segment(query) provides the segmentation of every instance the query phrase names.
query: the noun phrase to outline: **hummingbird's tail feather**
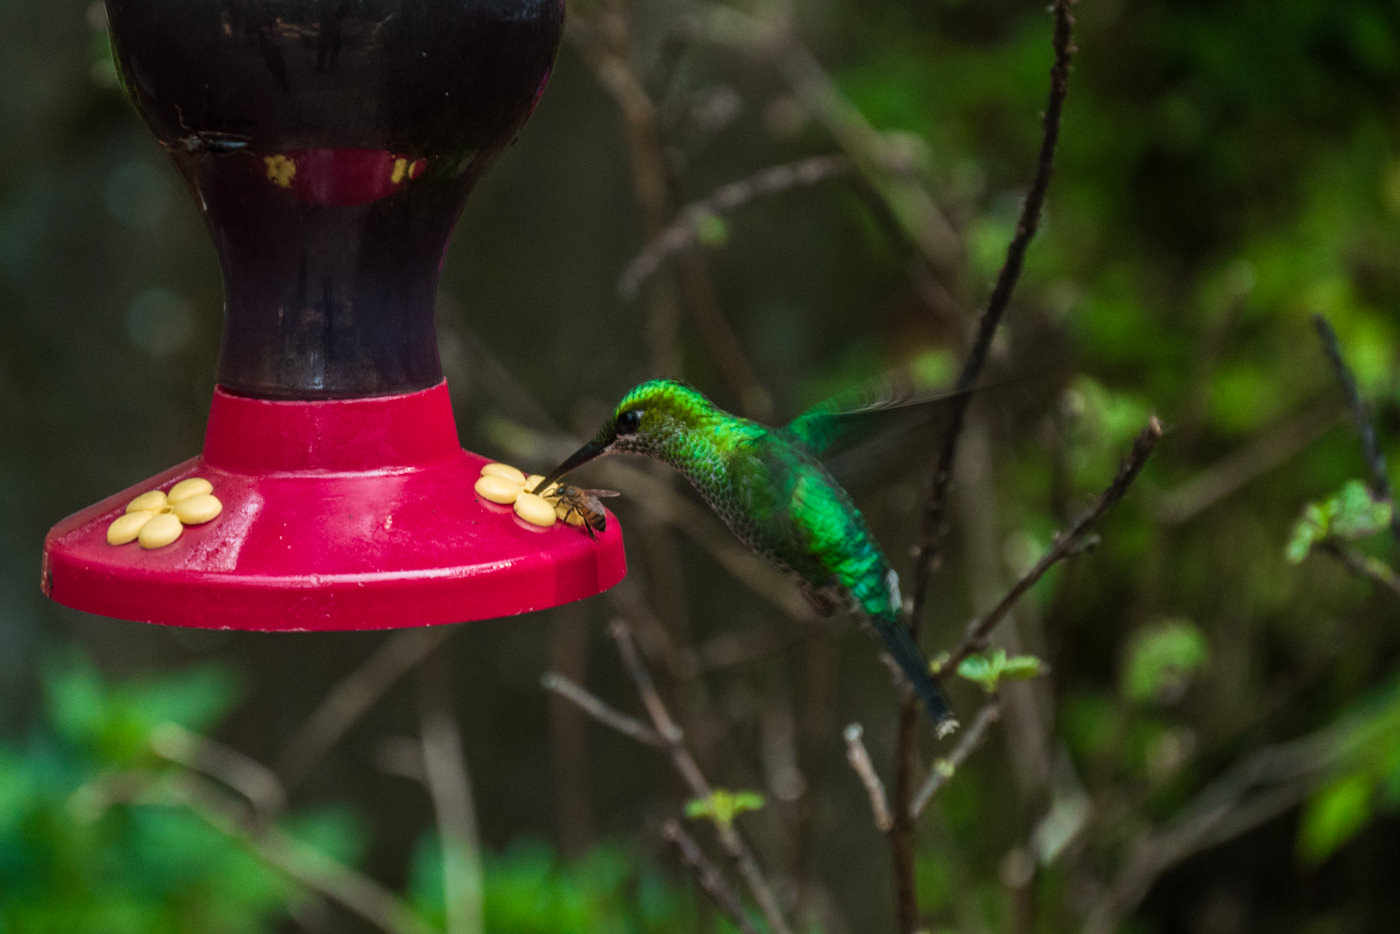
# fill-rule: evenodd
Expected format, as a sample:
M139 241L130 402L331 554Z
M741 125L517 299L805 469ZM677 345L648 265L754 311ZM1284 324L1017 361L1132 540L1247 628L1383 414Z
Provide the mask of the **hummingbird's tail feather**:
M916 693L925 704L939 738L946 736L958 727L958 722L930 669L929 664L908 627L899 618L882 618L874 621L876 630L879 634L888 652L908 679Z

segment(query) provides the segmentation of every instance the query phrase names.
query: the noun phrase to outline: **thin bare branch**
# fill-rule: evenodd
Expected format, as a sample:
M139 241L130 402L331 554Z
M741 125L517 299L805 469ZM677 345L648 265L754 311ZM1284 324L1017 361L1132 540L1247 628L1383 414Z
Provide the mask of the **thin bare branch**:
M302 780L366 711L372 707L400 678L426 658L453 634L453 626L407 629L390 636L353 671L337 684L284 748L275 770L288 788Z
M1354 733L1355 722L1348 720L1335 722L1313 734L1286 743L1265 747L1238 761L1184 806L1172 820L1143 834L1131 848L1121 870L1105 892L1095 897L1085 926L1086 934L1104 934L1121 929L1122 922L1150 891L1162 874L1194 855L1239 836L1297 805L1329 774L1346 749L1346 739Z
M1171 525L1181 525L1240 490L1267 472L1277 469L1306 449L1340 420L1341 410L1330 402L1300 414L1272 427L1178 487L1163 492L1155 498L1154 511L1161 522Z
M914 605L910 623L917 637L929 577L936 559L958 440L972 395L969 391L978 383L994 337L1009 305L1022 268L1027 249L1039 227L1041 212L1053 170L1064 101L1067 95L1070 64L1073 52L1071 0L1058 0L1052 8L1054 20L1054 63L1051 69L1051 88L1043 120L1043 134L1035 176L1029 189L1003 265L978 324L976 335L955 387L946 431L934 473L929 501L923 517L919 554L914 573Z
M842 732L847 746L847 759L866 791L869 798L875 825L882 832L888 832L893 824L883 783L876 773L870 756L863 742L863 729L860 724L852 723Z
M981 708L948 757L937 760L933 765L929 774L910 804L912 818L916 820L922 815L933 798L956 773L973 753L983 744L991 726L1001 718L1000 700L995 696Z
M172 721L157 727L150 735L150 745L157 754L173 762L216 779L245 797L252 807L255 819L260 822L268 820L284 809L287 802L285 790L277 776L263 764L226 745L191 731Z
M1371 490L1375 500L1396 506L1389 479L1384 456L1377 442L1375 432L1351 370L1343 356L1338 338L1329 321L1321 314L1313 314L1312 319L1345 396L1360 436L1364 458L1371 476ZM1394 541L1400 546L1400 508L1392 508L1390 527Z
M700 37L744 52L755 59L773 65L802 107L819 122L848 156L893 221L898 233L909 243L938 278L957 275L966 252L956 228L916 174L906 146L873 127L862 112L842 93L836 82L795 35L789 22L780 17L764 18L752 16L731 6L711 3L697 23Z
M837 155L822 155L764 169L745 179L722 186L707 197L684 207L677 219L651 240L643 250L627 264L618 280L617 292L625 301L634 299L642 286L668 258L695 245L701 238L705 224L715 218L730 214L764 197L793 189L811 187L829 179L851 174L853 166L848 158Z
M1113 481L1100 495L1091 509L1066 533L1058 537L1052 546L1008 591L993 609L971 625L965 638L951 653L944 667L952 671L968 655L985 647L990 634L1016 603L1054 564L1077 553L1086 537L1111 507L1121 500L1162 436L1163 428L1156 416L1152 416L1147 425L1135 440L1129 456L1121 465Z
M679 214L677 187L656 105L643 85L633 54L627 10L621 6L601 9L581 8L567 19L566 34L603 88L612 96L620 112L624 140L627 146L635 196L647 241L658 239ZM674 277L657 277L648 284L646 336L651 355L649 368L656 373L679 373L678 333L682 308L689 313L704 344L738 397L745 413L764 419L771 414L771 396L758 380L754 369L728 320L724 317L703 255L693 250L683 251Z
M189 772L178 778L164 780L150 786L148 791L183 805L216 830L247 847L255 856L308 889L329 899L388 934L434 934L434 928L389 890L374 880L274 826L251 830L243 825L237 810L213 786Z
M433 806L441 853L446 926L446 934L481 934L484 930L484 878L479 837L470 778L461 741L460 728L451 708L449 660L440 656L427 666L420 681L421 733L421 754L426 787Z
M1400 597L1400 575L1380 561L1358 553L1334 540L1325 540L1316 545L1320 550L1337 560L1352 574L1362 577Z
M656 731L663 737L675 768L697 798L708 799L713 795L713 789L684 741L684 732L671 716L657 690L626 623L616 619L609 627L626 670L651 718ZM727 856L732 860L758 906L772 934L790 934L790 930L775 896L751 851L732 822L714 821L713 825L720 843Z
M1041 212L1051 177L1073 53L1073 18L1070 8L1074 0L1056 0L1051 9L1053 21L1051 84L1042 123L1042 138L1036 169L1003 265L978 324L975 338L956 385L957 394L950 409L948 424L934 470L930 493L922 519L919 548L916 557L909 624L916 640L919 634L928 587L936 560L958 441L971 397L967 391L977 384L995 334L1008 307L1023 264L1025 253L1039 226ZM915 784L914 747L920 712L914 698L907 698L901 703L896 736L894 796L892 806L894 822L889 834L895 884L899 934L907 934L920 928L915 878L915 826L910 807Z
M641 721L617 710L593 694L561 674L550 672L541 677L542 687L572 702L600 723L644 745L660 748L666 746L666 741L654 730Z
M745 934L758 934L757 930L747 915L738 895L710 861L703 854L696 843L675 820L668 820L663 828L663 836L674 845L682 862L691 869L701 888L726 918Z

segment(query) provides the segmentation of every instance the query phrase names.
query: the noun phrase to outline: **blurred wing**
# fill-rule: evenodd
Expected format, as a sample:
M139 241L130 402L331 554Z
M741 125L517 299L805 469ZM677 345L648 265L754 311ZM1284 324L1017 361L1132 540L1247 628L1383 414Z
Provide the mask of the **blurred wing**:
M921 407L937 408L937 404L960 395L946 387L921 386L908 371L898 370L889 372L844 391L814 406L791 421L784 429L789 436L818 456L828 454L839 441L858 444L862 438L881 433L900 420L896 413Z

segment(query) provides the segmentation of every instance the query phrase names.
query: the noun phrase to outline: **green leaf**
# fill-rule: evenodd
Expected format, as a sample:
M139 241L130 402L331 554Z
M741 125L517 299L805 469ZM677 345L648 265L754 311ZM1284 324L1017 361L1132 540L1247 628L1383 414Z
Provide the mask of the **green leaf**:
M1371 776L1364 774L1350 774L1325 787L1309 800L1303 810L1298 840L1299 857L1313 865L1324 860L1357 834L1371 820L1374 811L1373 802L1374 783Z
M685 816L692 819L708 819L717 824L728 826L742 813L758 810L765 806L766 801L761 793L750 791L741 791L733 792L723 789L715 789L708 797L693 799L685 804Z
M1291 563L1300 563L1309 553L1313 545L1329 537L1353 541L1371 536L1385 529L1391 520L1392 508L1389 503L1375 501L1363 481L1353 479L1349 481L1335 494L1321 501L1305 504L1301 517L1295 523L1285 550L1286 559Z
M1008 657L1004 649L996 648L986 653L969 655L958 665L958 675L982 686L987 693L995 693L1001 680L1026 680L1039 676L1043 670L1043 663L1037 657L1028 655Z
M1333 515L1331 534L1344 539L1353 540L1369 536L1386 528L1390 522L1392 509L1389 503L1375 501L1366 486L1360 480L1353 480L1345 484L1342 490L1329 504L1335 502L1335 511Z
M1178 695L1193 676L1205 667L1209 659L1209 646L1202 631L1190 620L1169 620L1137 632L1130 640L1123 675L1123 690L1130 699L1141 703L1168 700Z
M1035 656L1024 655L1007 658L1003 666L1001 677L1008 680L1029 680L1038 676L1043 672L1043 662Z
M92 663L79 654L47 669L45 678L50 720L57 734L70 746L104 764L121 767L149 754L148 745L151 732L163 723L174 722L192 730L205 731L218 721L237 698L236 681L229 669L217 666L201 666L108 686Z

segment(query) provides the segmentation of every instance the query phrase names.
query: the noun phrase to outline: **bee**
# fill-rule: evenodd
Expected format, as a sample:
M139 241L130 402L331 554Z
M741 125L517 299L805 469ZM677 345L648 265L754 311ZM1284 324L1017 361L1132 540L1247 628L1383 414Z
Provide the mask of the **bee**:
M621 495L617 491L598 489L585 489L565 484L559 484L554 488L544 493L545 497L555 504L556 514L562 519L570 524L583 527L592 538L596 539L596 532L606 531L606 515L599 498L615 497Z
M205 152L216 155L228 154L245 148L251 143L251 137L245 135L212 131L197 131L179 138L174 146L187 154L196 155Z
M173 145L163 143L167 149L177 149L189 155L198 155L204 153L223 155L244 149L251 143L252 137L244 134L207 130L192 130L185 122L182 111L177 105L175 108L180 130L185 134L178 138Z

